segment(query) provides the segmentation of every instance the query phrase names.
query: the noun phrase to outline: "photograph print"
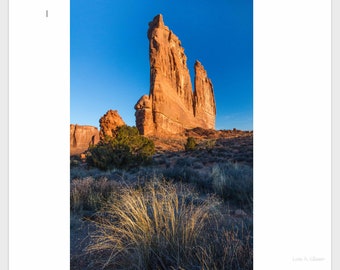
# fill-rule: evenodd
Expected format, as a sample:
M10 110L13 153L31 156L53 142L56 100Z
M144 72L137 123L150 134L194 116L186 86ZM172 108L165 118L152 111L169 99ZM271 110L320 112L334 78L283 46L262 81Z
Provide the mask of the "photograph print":
M70 215L70 268L74 270L111 269L213 269L246 270L253 268L253 0L182 1L92 0L70 0Z

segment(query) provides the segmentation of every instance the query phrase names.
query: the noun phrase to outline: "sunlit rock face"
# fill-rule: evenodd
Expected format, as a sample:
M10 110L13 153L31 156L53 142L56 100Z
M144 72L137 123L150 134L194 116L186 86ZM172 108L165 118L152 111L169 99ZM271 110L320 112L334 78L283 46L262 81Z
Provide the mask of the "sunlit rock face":
M186 129L198 127L209 129L215 129L215 124L216 108L212 83L202 65L197 60L195 66L195 86L193 92L190 74L187 65L187 59L183 48L179 39L168 27L164 25L162 15L157 15L149 25L148 33L149 45L150 75L150 90L149 95L145 95L141 97L135 106L136 125L140 133L146 135L164 135L181 133Z
M89 148L89 146L97 144L99 141L99 132L97 128L92 126L84 125L77 125L71 124L70 127L70 154L73 155L79 154L85 151Z
M125 123L119 114L117 110L108 110L100 119L99 121L100 125L100 129L99 136L101 140L103 140L107 137L114 137L115 135L113 134L116 129L121 126L125 125Z
M199 61L196 61L195 66L195 80L194 103L194 114L195 118L198 123L198 127L209 129L215 129L216 108L213 87L211 80L208 78L207 73L202 65Z
M70 127L70 155L77 155L82 153L86 151L91 146L96 145L99 141L104 139L107 137L115 137L114 132L117 128L117 127L125 125L125 123L119 114L116 110L109 110L99 119L100 127L100 132L96 127L87 125L83 125L71 124Z

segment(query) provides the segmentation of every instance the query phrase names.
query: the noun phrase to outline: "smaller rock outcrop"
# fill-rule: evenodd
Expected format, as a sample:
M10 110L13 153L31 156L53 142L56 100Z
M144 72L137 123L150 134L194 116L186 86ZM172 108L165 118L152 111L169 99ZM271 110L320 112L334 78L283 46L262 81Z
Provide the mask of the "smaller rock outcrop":
M81 153L85 151L89 148L89 146L97 144L99 141L99 132L97 128L93 126L83 125L71 124L70 127L70 154L72 155L76 155Z
M136 126L140 133L140 134L147 135L152 134L154 131L154 125L149 123L153 123L152 101L152 99L151 101L148 95L144 95L139 99L134 108L135 108L136 112L135 114L136 118Z
M106 112L106 114L101 117L99 121L100 125L100 129L99 136L100 140L103 140L106 136L113 137L114 137L113 131L117 129L116 128L120 126L126 125L125 123L119 114L117 110L110 110Z

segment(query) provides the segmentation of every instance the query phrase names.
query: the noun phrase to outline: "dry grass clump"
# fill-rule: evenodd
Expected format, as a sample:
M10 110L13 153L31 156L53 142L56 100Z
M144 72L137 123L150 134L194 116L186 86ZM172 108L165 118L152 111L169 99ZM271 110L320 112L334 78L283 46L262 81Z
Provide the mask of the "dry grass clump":
M116 193L119 188L119 184L117 182L108 180L105 176L99 179L96 179L92 177L86 177L82 179L74 179L71 181L70 198L70 207L72 212L93 211L98 211L102 206L104 202L108 200L112 195Z
M204 201L195 199L195 195L182 185L178 186L163 181L161 182L149 182L142 188L124 188L121 192L120 198L114 203L106 205L100 216L95 222L98 230L91 236L92 240L86 251L98 253L98 258L103 259L102 263L103 267L108 266L123 269L181 269L192 269L201 265L200 260L202 253L205 249L203 245L208 228L213 226L215 220L217 201L211 198Z
M96 229L90 236L91 241L87 248L88 255L96 259L88 269L203 269L252 269L252 242L251 231L244 227L244 234L240 235L239 231L240 225L234 228L220 227L223 223L219 210L219 202L211 196L204 199L199 198L188 188L180 183L176 185L168 182L155 180L137 188L129 187L123 187L115 201L106 205L97 216L96 220L90 221L95 224Z
M231 200L238 204L244 208L252 209L253 203L253 171L250 166L234 163L227 162L227 163L218 164L213 167L211 175L212 181L212 186L214 191L226 201Z

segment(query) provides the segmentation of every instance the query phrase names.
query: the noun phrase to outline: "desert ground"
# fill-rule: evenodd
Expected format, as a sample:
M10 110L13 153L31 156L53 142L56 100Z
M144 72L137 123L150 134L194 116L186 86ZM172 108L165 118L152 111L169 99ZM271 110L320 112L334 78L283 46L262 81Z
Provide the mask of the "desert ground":
M183 135L164 138L154 137L149 139L154 142L155 152L146 164L122 169L112 168L108 170L100 170L88 164L85 155L73 155L70 160L70 214L71 237L70 258L71 269L195 269L253 269L253 131L227 130L214 131L197 128L186 131ZM190 148L184 146L190 136L196 143Z

